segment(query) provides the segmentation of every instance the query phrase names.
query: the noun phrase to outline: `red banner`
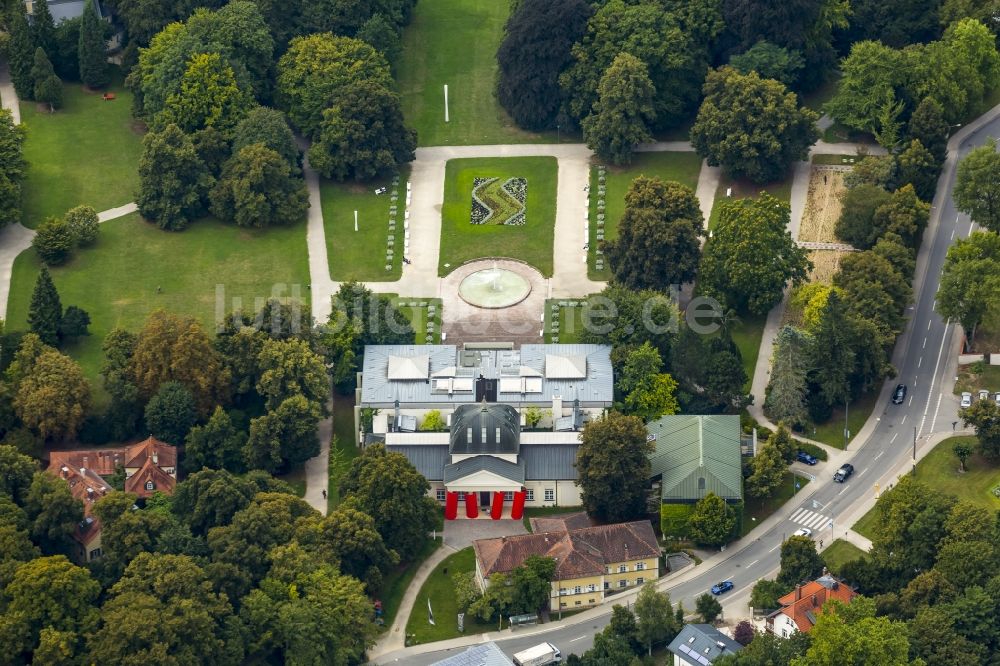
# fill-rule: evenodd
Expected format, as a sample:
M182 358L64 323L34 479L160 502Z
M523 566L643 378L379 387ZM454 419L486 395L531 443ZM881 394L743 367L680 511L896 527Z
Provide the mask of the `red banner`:
M491 509L491 517L493 520L497 520L501 518L503 510L504 493L500 491L494 491Z
M526 497L526 492L522 490L514 493L511 514L511 518L517 520L522 519Z
M445 520L454 520L457 516L458 497L456 492L450 491L446 492L445 511Z
M466 512L467 518L474 519L478 517L478 503L479 497L477 492L469 492L465 494Z

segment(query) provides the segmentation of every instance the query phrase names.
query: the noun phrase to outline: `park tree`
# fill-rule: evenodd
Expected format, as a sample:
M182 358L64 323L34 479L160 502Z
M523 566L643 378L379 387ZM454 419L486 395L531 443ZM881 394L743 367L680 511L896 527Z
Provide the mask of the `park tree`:
M28 22L24 3L13 3L7 13L7 30L9 37L7 52L12 83L18 98L28 100L34 98L34 80L32 76L32 70L36 45Z
M10 109L0 109L0 228L8 224L19 222L21 215L21 185L27 164L23 158L22 149L25 132L24 128L14 123Z
M966 472L966 461L971 456L973 449L971 445L964 441L958 441L953 444L952 451L960 463L960 468L962 472Z
M221 406L217 406L205 425L191 427L185 441L185 463L188 469L193 471L205 468L240 473L245 467L242 451L243 444L246 439L246 433L238 431L229 415Z
M602 77L598 86L598 96L591 113L581 121L585 143L602 159L617 165L631 164L633 150L637 144L653 140L650 127L655 119L653 106L654 88L645 63L624 51L616 57Z
M783 484L786 464L781 451L769 440L759 450L751 462L752 473L746 481L748 491L754 498L764 498L769 496Z
M265 470L274 473L286 470L302 463L318 454L320 447L317 429L322 413L321 405L311 401L302 395L296 394L285 399L273 409L258 417L251 420L248 439L244 447L244 459L248 468Z
M941 540L947 533L946 526L955 499L951 496L935 493L925 484L906 476L901 478L889 492L882 494L876 506L878 520L871 551L873 562L899 570L914 572L928 570L934 565Z
M834 285L842 290L848 312L860 320L865 319L881 332L887 344L891 344L903 324L902 313L911 300L912 292L908 277L899 273L889 261L871 251L853 253L844 259L834 278Z
M855 42L864 39L878 40L885 44L894 48L901 48L911 43L928 42L937 37L940 31L938 15L939 0L855 0L851 5L851 32Z
M788 91L781 82L761 78L755 71L743 75L731 66L708 72L703 91L705 96L691 131L691 141L698 153L707 159L710 165L721 166L733 177L745 177L757 183L764 183L780 179L794 161L806 159L810 146L820 137L816 124L819 115L809 109L799 107L796 95Z
M167 381L162 384L146 405L145 412L145 419L152 435L158 439L176 445L184 441L197 419L196 407L191 392L183 385L175 381Z
M33 99L40 103L47 104L51 113L62 107L63 96L62 82L56 74L46 53L40 45L35 50L31 72L31 76L34 83Z
M973 221L993 232L1000 233L1000 156L996 142L992 141L986 145L976 148L969 152L959 164L953 194L958 209L969 214Z
M600 85L612 63L624 52L644 62L654 93L652 108L653 130L661 130L675 125L685 118L696 102L707 60L706 43L700 40L699 30L692 29L680 14L684 10L666 11L661 3L649 0L630 2L623 0L610 0L601 5L588 21L586 34L571 49L573 61L560 76L560 86L566 99L565 108L568 115L578 122L591 114L600 96ZM708 18L708 12L701 12L703 18Z
M69 258L75 245L75 240L69 225L61 218L48 218L39 225L31 242L40 259L46 264L53 266L62 264Z
M841 196L842 209L841 214L836 223L835 232L837 238L859 249L867 249L873 246L878 239L879 234L875 228L875 212L890 201L892 195L881 187L870 184L860 184L845 191Z
M883 189L888 192L896 188L898 172L898 166L896 156L892 154L880 155L863 155L859 153L854 166L844 176L844 185L848 190L863 185L872 185Z
M109 73L107 59L107 46L105 40L104 27L97 14L96 5L88 1L85 6L80 26L78 45L79 71L80 80L89 88L96 89L104 87L109 82Z
M79 80L80 71L79 62L79 36L82 17L63 18L56 27L55 35L56 45L55 53L50 55L56 74L63 80Z
M225 594L215 592L205 571L190 556L182 555L142 553L130 562L122 577L109 591L109 597L101 609L101 627L89 638L90 658L96 662L109 663L123 663L130 660L155 661L167 653L179 663L236 663L243 660L243 641L232 605Z
M825 110L838 121L851 128L873 134L877 137L897 135L902 127L898 115L902 110L896 91L902 85L903 53L876 41L861 41L852 45L850 53L841 63L842 76L837 92L825 106Z
M805 280L810 263L804 250L798 247L787 230L789 206L768 194L764 193L759 197L724 202L713 238L707 242L699 269L700 283L706 294L715 296L737 311L764 314L780 301L785 286L790 283L795 285ZM769 257L767 262L760 261L760 257Z
M648 480L651 476L649 457L655 446L646 439L646 430L642 420L634 416L626 416L616 412L610 412L601 418L587 423L581 435L581 443L577 455L578 484L581 488L582 504L589 515L603 522L620 522L638 518L646 514Z
M971 406L960 410L959 414L966 427L972 426L976 432L979 452L986 457L992 459L1000 458L1000 407L992 400L975 400Z
M896 233L907 246L914 248L919 246L921 237L929 219L930 205L918 198L913 184L905 184L894 192L886 203L876 209L873 220L876 236L880 238L887 233Z
M274 409L286 399L296 395L303 395L307 400L324 406L329 393L329 383L322 357L312 350L307 342L299 339L269 340L265 341L258 357L258 367L261 373L257 385L257 391L266 401L267 409Z
M292 175L299 175L301 166L301 154L285 116L281 111L263 106L257 106L250 110L236 126L231 152L236 156L243 148L256 144L261 144L277 153L289 163Z
M804 423L807 418L805 398L807 391L806 382L808 370L808 360L809 338L807 333L787 324L781 328L776 335L772 360L772 369L763 407L766 413L772 420L794 424Z
M947 142L950 129L948 122L944 119L943 110L940 103L933 97L929 96L922 99L913 112L908 123L908 135L910 139L919 141L933 156L937 163L943 162L946 156Z
M64 219L74 239L77 246L90 246L96 241L99 231L99 214L89 205L80 205L71 209L65 214Z
M633 605L636 621L635 639L642 645L646 647L647 654L651 655L653 646L668 645L682 628L676 620L670 598L667 593L657 591L654 583L650 582L643 585Z
M794 88L804 65L804 60L800 52L780 47L766 40L761 40L744 52L730 56L729 65L745 76L754 71L763 79L769 79L776 80L788 87Z
M238 226L262 228L272 224L283 225L302 221L309 206L308 193L302 179L294 174L292 166L278 153L262 144L252 144L241 149L227 162L218 181L210 193L210 208L213 214L226 222L235 222Z
M371 45L384 56L394 72L402 53L402 42L399 28L395 25L380 12L371 16L358 30L354 36L358 39L366 42Z
M253 104L253 97L239 86L232 68L218 53L204 53L193 56L188 62L177 91L167 97L162 112L155 118L159 128L175 123L183 132L190 133L210 127L218 129L223 135L230 135L239 121Z
M38 469L37 463L30 457L20 453L15 447L5 443L0 445L0 495L8 497L18 505L23 506L27 497L29 489L32 483L33 475Z
M803 536L791 536L782 543L780 552L781 569L776 580L787 589L819 577L823 572L824 563L816 548L815 544L811 538Z
M41 48L46 55L56 55L56 29L53 17L49 8L47 0L40 0L32 5L32 13L31 30L33 42L37 48Z
M626 194L625 210L619 223L617 240L605 244L604 249L617 282L631 289L645 289L664 290L667 286L691 282L696 274L700 250L699 236L702 232L703 218L695 193L689 188L675 182L640 176L631 183Z
M314 136L314 142L308 152L310 164L323 176L340 181L350 178L358 181L371 179L378 175L396 171L400 166L413 160L417 143L417 132L405 126L399 94L380 81L365 79L338 91L330 107L322 111L322 120Z
M677 382L668 374L663 372L663 363L659 353L648 341L628 351L618 384L623 396L623 400L626 413L639 417L648 422L664 415L675 414L679 409L676 397Z
M813 332L812 341L809 350L810 370L808 378L811 387L816 387L814 399L822 401L828 408L846 402L850 396L850 380L856 361L851 332L844 324L847 316L845 304L839 291L832 289L820 314L817 325Z
M733 636L734 640L745 647L753 641L756 635L756 631L753 624L747 620L742 620L735 626Z
M253 484L222 469L201 469L188 477L176 487L171 506L174 515L185 522L195 535L206 535L211 528L230 524L235 514L248 506L256 493Z
M777 600L783 596L787 591L785 586L775 580L765 579L760 579L754 585L751 591L749 605L756 610L770 611L781 607Z
M339 563L341 573L352 576L365 583L369 594L374 595L380 593L383 578L399 561L398 554L387 547L371 516L354 508L339 507L323 518L316 518L299 526L297 540L308 550L319 550L332 554Z
M387 451L382 445L365 448L364 453L353 460L350 467L341 480L340 491L345 506L357 509L371 516L387 547L396 551L403 562L410 562L425 544L428 533L433 527L439 508L426 494L429 485L426 480L402 454Z
M713 662L713 666L750 666L790 664L796 659L804 655L810 644L809 634L802 632L793 632L787 639L767 632L761 632L755 636L752 642L739 652L723 654Z
M499 71L497 85L497 99L519 127L534 131L548 129L556 124L562 96L558 84L559 74L572 62L571 47L582 38L593 10L585 0L523 0L513 8L505 26L504 35L497 52Z
M34 473L24 501L23 508L31 523L30 534L33 542L46 554L70 554L72 547L72 534L83 517L83 504L71 494L69 486L64 480L48 473L39 471Z
M292 122L303 134L314 138L318 136L324 121L324 112L351 88L367 81L391 91L393 84L385 58L370 45L360 40L326 33L318 33L294 39L278 63L277 98Z
M143 410L143 405L137 388L128 375L128 365L135 348L137 338L135 334L120 328L114 328L105 338L102 344L102 350L104 358L101 369L101 374L105 388L111 397L111 401L106 413L106 420L113 437L123 440L133 435Z
M3 634L13 642L5 643L5 658L13 663L30 660L32 652L37 662L39 648L47 632L61 632L71 659L79 659L83 650L84 642L97 627L99 619L97 603L100 592L100 584L92 578L87 569L75 565L62 555L34 559L21 565L4 591L5 601L5 625Z
M994 313L1000 303L1000 235L977 230L964 239L960 238L949 248L944 265L937 295L938 311L943 315L959 322L964 329L967 347L973 341L977 327L987 315Z
M137 198L139 212L165 230L180 231L187 227L191 221L205 213L205 199L215 180L197 152L190 138L177 125L168 124L162 130L149 132L143 139L143 150L139 166L140 183Z
M172 380L178 382L188 389L194 398L199 416L206 417L215 406L226 401L228 397L229 376L202 325L192 318L171 314L159 308L150 314L138 336L127 367L128 378L137 388L140 396L148 400L157 392L162 384Z
M585 326L581 334L581 341L593 344L610 344L613 348L624 349L641 345L645 342L652 344L662 357L669 357L678 328L680 314L675 304L662 292L650 290L635 291L613 282L598 294L591 297L583 309ZM647 325L635 326L635 322L643 322Z
M917 139L913 139L905 150L898 156L899 170L899 179L902 184L910 184L919 198L924 201L931 201L934 196L940 171L940 163L928 149Z
M938 607L924 607L919 610L914 618L907 623L909 643L913 655L921 659L929 666L945 666L965 660L970 660L979 663L985 662L987 648L983 645L972 642L957 632L955 628L955 621L947 609Z
M47 267L43 266L40 271L33 291L29 307L28 320L29 329L38 336L42 343L54 347L58 345L63 312L60 298Z
M688 524L689 535L696 543L708 546L719 546L727 542L736 527L736 511L716 494L710 492L697 502Z
M14 409L24 425L45 439L66 440L74 437L83 423L91 401L90 386L79 365L75 361L53 349L48 348L38 356L31 371L18 384L14 400Z
M793 666L831 666L835 664L911 664L905 624L883 616L875 616L875 601L864 597L859 597L852 600L849 606L838 601L831 601L817 617L817 621L810 632L811 644L804 656L791 661Z
M716 619L722 614L722 607L718 600L711 594L707 592L696 598L696 611L701 616L702 622L709 624L713 624Z

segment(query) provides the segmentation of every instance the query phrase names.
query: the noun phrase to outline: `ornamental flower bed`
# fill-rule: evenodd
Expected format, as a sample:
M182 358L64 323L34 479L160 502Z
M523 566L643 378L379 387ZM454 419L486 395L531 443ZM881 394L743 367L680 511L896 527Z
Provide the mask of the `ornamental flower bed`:
M525 225L527 179L520 177L513 177L501 182L499 177L476 177L473 184L470 222L474 224Z

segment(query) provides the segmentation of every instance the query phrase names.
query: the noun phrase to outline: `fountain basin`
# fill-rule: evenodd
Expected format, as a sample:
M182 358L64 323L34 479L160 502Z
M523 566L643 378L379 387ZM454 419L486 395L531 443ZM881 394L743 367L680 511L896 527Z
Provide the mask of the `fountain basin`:
M459 295L466 303L481 308L496 309L510 307L524 300L531 293L531 284L526 278L510 270L495 267L474 272L464 278L460 284L458 290Z

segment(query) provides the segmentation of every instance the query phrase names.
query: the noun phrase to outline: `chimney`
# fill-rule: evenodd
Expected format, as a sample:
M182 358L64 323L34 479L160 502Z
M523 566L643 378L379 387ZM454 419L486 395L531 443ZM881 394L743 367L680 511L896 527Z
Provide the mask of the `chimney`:
M800 585L796 585L795 592L796 595L795 598L796 601L801 600L802 596L802 589Z
M400 404L397 398L394 402L394 411L393 426L390 431L395 431L398 429L400 422Z
M94 492L93 488L87 487L86 492L88 500L93 500L94 496Z
M562 400L561 396L554 395L552 399L552 411L553 425L555 426L556 421L562 416L563 409Z
M154 448L152 455L152 461L154 465L158 465L158 454L156 450Z
M813 594L812 597L812 603L813 607L815 607L819 605L818 603L817 596L818 595Z
M582 425L581 420L582 422L580 411L580 402L578 398L575 398L573 402L573 428L574 430L578 429Z
M68 478L69 469L65 465L61 467L61 477L64 479Z

